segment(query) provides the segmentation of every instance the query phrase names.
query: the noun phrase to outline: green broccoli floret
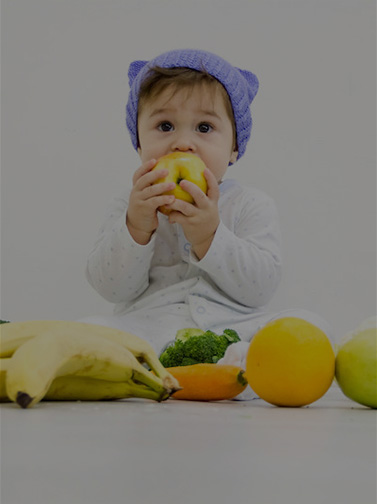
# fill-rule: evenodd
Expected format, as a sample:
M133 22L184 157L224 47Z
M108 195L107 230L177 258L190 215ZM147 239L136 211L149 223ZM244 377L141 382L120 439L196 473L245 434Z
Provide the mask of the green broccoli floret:
M186 358L190 358L196 360L197 362L210 363L216 362L224 353L228 344L226 339L211 333L206 333L200 336L193 336L184 342L184 353Z
M182 359L181 366L184 366L197 364L200 362L196 360L191 358L185 357Z
M184 342L178 339L173 344L169 346L161 353L160 357L160 361L164 367L173 367L181 365L182 362L185 357L183 349L184 345Z
M239 336L235 330L229 329L225 329L223 333L224 333L224 335L228 340L230 343L234 343L242 340L240 338Z
M182 366L201 363L215 363L223 357L228 346L233 343L241 340L235 330L226 329L221 336L209 330L205 332L198 329L184 329L177 332L175 341L164 350L160 356L160 360L164 367L169 367Z

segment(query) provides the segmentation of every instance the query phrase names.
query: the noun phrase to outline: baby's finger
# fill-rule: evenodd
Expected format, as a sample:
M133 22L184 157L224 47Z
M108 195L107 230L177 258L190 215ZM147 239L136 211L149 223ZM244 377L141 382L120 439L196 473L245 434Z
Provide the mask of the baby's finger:
M173 182L164 182L166 183L161 183L149 185L149 183L142 191L142 198L144 199L148 199L156 196L163 195L168 192L173 190L175 187L175 183Z
M133 179L133 186L134 184L135 186L139 179L152 170L156 163L156 159L152 159L144 163L134 172Z
M165 178L168 174L169 173L167 169L163 169L165 170L153 170L148 172L144 175L142 177L140 180L139 187L144 188L148 186L156 184L156 185L160 185L159 179L160 180L161 180ZM161 184L163 183L162 181Z
M191 203L176 198L171 204L167 205L169 209L172 213L172 217L174 217L174 222L178 222L179 221L175 219L175 215L178 215L186 217L192 217L197 211L197 210L196 206Z
M165 178L168 174L168 170L163 170L156 171L154 170L150 171L141 176L137 181L134 186L138 190L143 192L146 188L153 187L153 192L157 194L172 190L175 186L175 182L158 182Z
M213 200L218 201L220 194L219 187L219 183L213 173L212 173L207 167L204 172L204 175L206 179L208 188L207 189L207 195L209 199Z
M206 205L207 197L205 193L195 184L187 180L182 180L179 185L182 189L191 195L194 200L194 204L198 207L200 208Z

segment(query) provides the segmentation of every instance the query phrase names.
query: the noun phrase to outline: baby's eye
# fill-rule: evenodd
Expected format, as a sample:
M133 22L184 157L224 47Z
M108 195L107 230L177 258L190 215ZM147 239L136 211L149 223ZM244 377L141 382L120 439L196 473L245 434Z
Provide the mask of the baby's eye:
M212 126L208 123L200 123L197 128L199 132L203 133L207 133L213 130Z
M165 122L161 122L158 126L158 129L164 132L168 132L173 130L173 125L169 122L167 121L163 121Z

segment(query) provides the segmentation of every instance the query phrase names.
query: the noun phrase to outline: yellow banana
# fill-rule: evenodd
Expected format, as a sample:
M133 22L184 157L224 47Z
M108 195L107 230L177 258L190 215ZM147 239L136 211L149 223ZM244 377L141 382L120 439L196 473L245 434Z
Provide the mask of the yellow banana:
M170 393L166 392L155 391L146 386L128 382L118 382L78 376L62 376L53 380L43 400L62 401L74 401L78 400L85 401L110 400L129 398L135 397L160 401L167 399ZM6 374L11 358L0 358L0 402L10 402L6 390Z
M167 399L170 395L165 391L161 392L152 389L144 385L140 385L132 382L114 382L92 378L76 376L63 376L55 379L44 397L44 400L65 401L72 401L77 400L86 401L109 400L128 398L138 398L151 399L157 401L161 401Z
M149 371L125 348L100 336L83 334L78 331L67 333L63 330L54 332L54 338L47 332L36 336L19 347L14 353L8 365L6 380L6 393L9 398L24 408L32 406L41 400L46 394L55 378L68 375L81 376L118 382L142 384L163 395L170 392L165 389L160 378Z
M101 336L117 343L126 348L142 363L146 363L155 374L163 380L164 386L172 392L180 389L179 382L162 365L152 346L145 340L133 334L113 328L81 322L72 321L50 320L30 320L32 321L12 322L0 325L0 357L11 357L17 348L27 341L42 333L48 331L52 337L57 330L59 332L63 330L68 334L72 332L81 334Z
M8 402L9 400L6 391L6 376L9 363L11 359L9 358L0 358L0 402Z

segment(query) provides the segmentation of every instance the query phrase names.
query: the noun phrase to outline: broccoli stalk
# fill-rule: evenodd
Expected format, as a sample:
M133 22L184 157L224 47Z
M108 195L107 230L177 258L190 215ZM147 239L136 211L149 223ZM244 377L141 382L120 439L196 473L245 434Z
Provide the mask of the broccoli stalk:
M177 331L175 338L177 340L185 341L190 338L189 337L202 335L206 332L198 328L184 328L186 329L181 329Z
M223 357L228 346L240 340L238 334L233 329L225 329L223 334L219 335L209 330L205 331L195 328L188 328L177 331L176 337L174 342L164 349L160 356L160 360L164 367L169 367L182 366L203 363L215 363Z

